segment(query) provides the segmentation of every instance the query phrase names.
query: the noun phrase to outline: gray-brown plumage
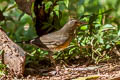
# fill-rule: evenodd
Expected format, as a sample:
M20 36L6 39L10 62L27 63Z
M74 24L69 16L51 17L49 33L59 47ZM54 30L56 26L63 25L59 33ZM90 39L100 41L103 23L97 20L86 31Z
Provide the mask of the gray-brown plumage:
M74 37L75 33L76 27L87 23L83 22L79 22L78 20L73 19L71 20L70 20L63 26L64 27L59 30L58 31L47 34L35 39L31 40L30 43L35 45L44 50L46 50L54 52L64 50L70 43Z

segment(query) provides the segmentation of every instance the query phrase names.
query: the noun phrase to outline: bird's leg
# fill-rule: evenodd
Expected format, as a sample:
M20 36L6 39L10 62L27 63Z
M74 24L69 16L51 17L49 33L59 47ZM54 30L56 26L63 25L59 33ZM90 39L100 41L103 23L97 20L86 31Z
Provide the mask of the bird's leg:
M56 69L56 74L59 74L59 66L57 66L56 62L53 57L53 52L49 51L48 55L51 61L52 64L53 62L53 64Z
M56 62L53 57L53 52L49 51L48 55L50 60L51 60L51 64L52 62L54 66L56 66Z

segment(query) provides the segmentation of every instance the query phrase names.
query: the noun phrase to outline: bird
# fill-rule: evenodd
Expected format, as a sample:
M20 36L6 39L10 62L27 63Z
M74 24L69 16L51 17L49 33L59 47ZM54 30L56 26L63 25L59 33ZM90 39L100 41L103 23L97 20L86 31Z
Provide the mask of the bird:
M36 38L32 40L30 40L30 43L37 46L42 49L45 50L54 52L61 51L68 47L70 43L73 39L75 36L75 31L77 27L77 26L81 26L87 24L87 23L83 21L79 21L75 19L70 19L60 30L46 34Z
M70 19L60 30L46 34L36 38L29 41L29 43L39 47L40 49L48 51L49 59L50 57L51 63L53 63L55 67L56 65L56 63L54 59L53 58L53 54L56 52L61 51L65 49L69 46L70 42L72 41L75 36L75 32L78 25L79 26L86 25L87 23L83 21L80 21L76 19Z

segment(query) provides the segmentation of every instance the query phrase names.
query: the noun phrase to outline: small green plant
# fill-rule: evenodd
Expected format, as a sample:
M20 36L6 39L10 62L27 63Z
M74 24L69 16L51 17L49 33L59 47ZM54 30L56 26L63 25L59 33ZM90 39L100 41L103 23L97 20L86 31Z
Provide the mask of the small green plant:
M1 59L0 61L0 77L6 74L6 65L2 63ZM2 52L4 51L0 50L0 56L4 53Z

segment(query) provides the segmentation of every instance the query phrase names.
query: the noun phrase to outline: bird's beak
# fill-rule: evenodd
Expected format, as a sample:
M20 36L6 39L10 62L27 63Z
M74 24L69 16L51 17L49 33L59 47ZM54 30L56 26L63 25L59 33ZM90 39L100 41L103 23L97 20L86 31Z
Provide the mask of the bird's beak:
M79 21L77 25L80 26L87 25L88 23L84 21Z

